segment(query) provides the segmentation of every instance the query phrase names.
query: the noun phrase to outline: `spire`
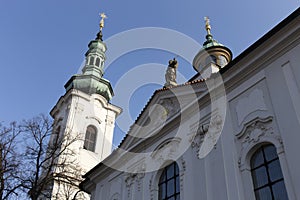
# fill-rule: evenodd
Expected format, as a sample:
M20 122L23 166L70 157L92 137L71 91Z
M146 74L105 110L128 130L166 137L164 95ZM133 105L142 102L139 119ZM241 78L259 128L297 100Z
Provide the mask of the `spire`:
M104 19L108 17L104 13L100 13L101 19L99 25L100 29L95 40L90 41L88 48L89 48L85 55L85 59L86 61L84 66L82 70L82 74L75 75L66 83L65 87L67 91L71 89L77 89L82 91L88 94L92 94L96 93L101 95L109 101L113 95L113 91L111 85L109 81L103 78L104 70L104 63L106 59L105 53L107 49L106 45L102 39L103 33L102 35L102 30L104 26Z

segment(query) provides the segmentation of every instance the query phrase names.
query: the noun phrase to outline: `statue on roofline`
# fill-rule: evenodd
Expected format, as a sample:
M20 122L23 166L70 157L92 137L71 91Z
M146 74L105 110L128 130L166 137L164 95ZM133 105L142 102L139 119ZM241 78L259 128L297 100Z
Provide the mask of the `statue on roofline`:
M176 59L174 58L173 60L169 60L169 64L167 69L166 72L165 76L166 82L164 86L164 87L177 86L176 77L177 77L176 72L178 65L178 63Z

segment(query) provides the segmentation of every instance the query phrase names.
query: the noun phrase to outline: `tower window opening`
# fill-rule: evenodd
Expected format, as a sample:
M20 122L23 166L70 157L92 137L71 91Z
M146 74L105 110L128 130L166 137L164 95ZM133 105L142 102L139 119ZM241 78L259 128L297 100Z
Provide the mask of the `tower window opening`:
M91 125L90 124L87 128L85 136L84 145L84 147L83 148L87 150L92 151L94 152L95 150L96 139L97 131L95 127Z
M90 57L89 65L93 65L94 63L94 57Z
M99 67L100 63L100 58L97 58L96 61L96 66Z

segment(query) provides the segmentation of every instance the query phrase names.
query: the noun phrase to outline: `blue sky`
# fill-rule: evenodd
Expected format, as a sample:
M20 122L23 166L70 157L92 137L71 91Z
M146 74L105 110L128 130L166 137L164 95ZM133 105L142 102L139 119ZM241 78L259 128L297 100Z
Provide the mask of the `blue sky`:
M0 108L0 122L7 123L14 120L18 121L35 116L40 113L48 113L55 104L60 96L64 94L64 85L71 76L77 72L83 60L89 41L93 39L98 31L99 13L104 11L108 16L104 30L104 39L108 38L121 32L135 28L146 27L161 27L175 30L187 35L202 44L205 36L204 23L203 17L209 16L212 24L212 33L217 40L231 49L235 58L239 54L287 16L299 6L298 0L288 0L242 1L234 0L220 1L204 0L200 1L154 0L150 1L132 0L124 1L108 0L104 1L84 0L0 0L0 56L1 74L0 85L1 89ZM167 65L168 60L174 57L172 53L149 49L126 54L115 61L105 74L105 78L111 80L113 87L120 77L134 66L148 63L156 63ZM129 101L130 113L133 121L155 89L162 86L156 84L142 86L134 93ZM179 65L179 71L188 79L195 73L191 65L187 62L181 61ZM122 136L118 132L118 136L115 140L116 144ZM108 46L108 52L114 50ZM158 39L153 37L148 40ZM164 84L164 79L160 85Z

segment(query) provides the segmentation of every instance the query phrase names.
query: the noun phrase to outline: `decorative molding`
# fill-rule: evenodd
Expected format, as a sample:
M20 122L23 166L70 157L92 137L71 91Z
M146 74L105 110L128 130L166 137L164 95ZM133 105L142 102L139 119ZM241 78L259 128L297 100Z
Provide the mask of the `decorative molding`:
M272 122L273 118L274 117L270 116L266 118L263 118L257 117L252 120L248 122L244 125L242 130L237 134L236 135L237 138L241 138L242 137L246 134L250 134L248 133L252 131L257 128L264 129L265 125L271 122Z
M130 198L131 194L131 190L133 183L134 185L136 174L130 173L128 173L125 177L125 183L126 185L128 198Z
M126 187L130 188L131 186L135 181L135 179L137 175L136 173L128 173L125 177L125 179Z
M111 116L109 116L107 115L106 121L105 119L107 125L111 125L110 126L114 124L114 118Z
M247 160L247 156L253 147L261 143L262 143L266 142L271 143L276 146L277 152L279 154L283 152L283 142L279 134L275 134L274 132L273 125L273 117L269 116L271 117L264 118L260 118L258 117L251 121L247 123L246 123L241 132L236 135L236 139L239 141L241 150L240 151L240 155L238 159L238 165L241 171L245 170L249 166L246 164Z
M169 138L163 142L155 149L151 155L151 157L161 166L166 162L164 161L173 160L177 160L178 150L179 144L181 140L180 138Z
M159 104L165 108L165 110L167 118L168 120L171 117L180 110L180 106L178 106L175 99L173 98L166 98L161 100L160 100Z
M157 191L157 187L156 190L154 185L153 186L154 182L153 184L154 181L156 183L154 179L154 177L155 177L153 173L152 174L152 175L149 181L149 186L150 196L150 200L153 200L155 195L154 196L155 191Z
M100 125L102 123L101 119L94 116L86 116L86 119L93 119L96 120Z
M110 200L120 200L120 194L116 192L111 196Z
M137 191L141 191L141 188L143 181L142 181L145 176L145 164L143 163L138 163L138 165L134 167L136 167L136 173L127 173L127 176L125 176L125 180L126 186L128 190L128 197L130 197L131 189L133 184L134 185L136 182L137 190Z
M84 110L84 105L79 103L76 103L75 107L74 107L77 113L82 113Z
M184 172L186 171L186 162L183 158L182 155L180 159L181 167L182 167L181 171Z
M205 137L206 137L214 143L216 143L216 140L218 133L219 135L222 130L222 125L223 121L221 116L219 115L215 115L211 120L211 121L209 124L208 122L198 126L198 129L195 131L194 129L194 135L193 133L189 140L191 144L192 149L196 152L197 152L197 156L199 159L199 153L200 149Z
M180 192L183 193L184 189L184 180L186 168L186 162L183 158L182 155L180 159L181 168L179 174L180 178L179 182L180 180Z
M151 106L149 111L150 115L149 114L151 121L151 126L154 127L158 127L165 123L166 123L167 120L172 117L179 111L180 107L176 101L176 99L174 98L163 98L165 99L160 99L157 103Z

